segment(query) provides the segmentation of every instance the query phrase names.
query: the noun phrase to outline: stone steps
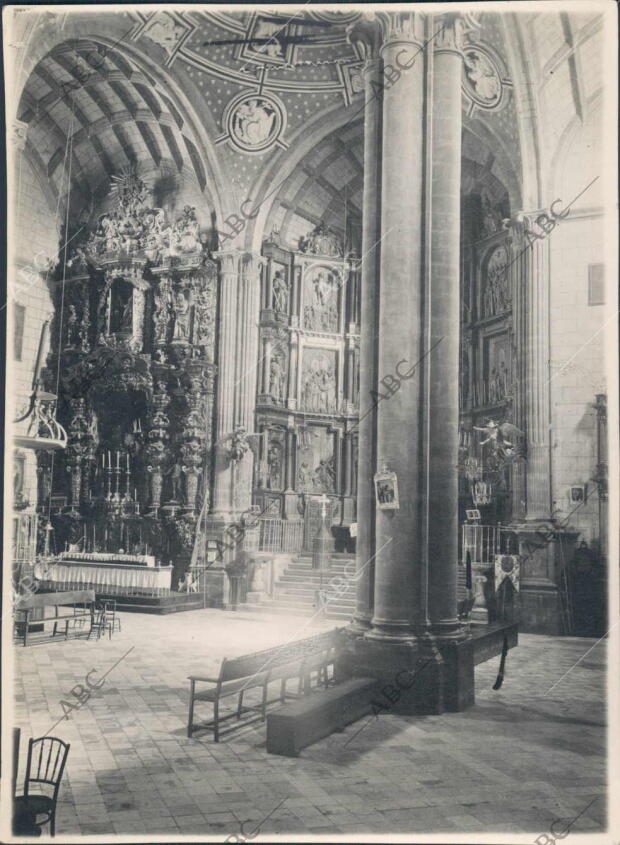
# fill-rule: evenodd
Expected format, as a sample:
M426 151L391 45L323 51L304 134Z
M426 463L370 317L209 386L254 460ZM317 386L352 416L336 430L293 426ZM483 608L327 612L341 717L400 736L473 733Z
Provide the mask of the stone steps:
M312 557L307 555L294 559L274 584L274 596L258 604L245 604L242 609L268 613L307 616L312 616L318 613L318 591L321 587L326 593L328 604L321 612L325 618L351 620L355 607L355 582L346 583L348 574L353 573L355 562L353 557L341 554L332 556L329 569L322 572L312 568ZM338 579L331 589L329 586L332 579Z

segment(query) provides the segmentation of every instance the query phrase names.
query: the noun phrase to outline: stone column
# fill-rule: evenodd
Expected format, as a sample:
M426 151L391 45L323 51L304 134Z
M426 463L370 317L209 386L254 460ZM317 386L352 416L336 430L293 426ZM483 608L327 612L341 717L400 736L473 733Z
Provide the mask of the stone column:
M297 330L292 329L290 333L289 348L289 367L287 391L287 407L292 410L297 409L297 388L299 349L299 334ZM291 326L296 325L297 321L297 317L291 318Z
M237 347L239 351L235 381L235 427L243 427L248 435L255 431L255 409L259 366L258 355L258 325L260 309L260 275L263 259L259 254L247 253L242 258L239 292L238 335ZM233 503L236 515L246 510L251 504L254 454L250 448L245 454L236 470L235 491Z
M270 368L271 360L272 340L270 336L267 336L264 340L262 365L263 369L262 382L262 391L264 395L269 395L270 389Z
M376 511L374 602L372 629L365 635L376 640L404 643L412 641L416 609L419 605L420 527L418 516L420 501L420 428L418 421L420 406L420 368L416 367L422 356L422 259L424 163L424 99L423 22L418 12L390 12L385 15L384 42L381 49L385 74L389 67L391 76L400 65L399 78L383 92L382 192L380 287L378 301L378 358L379 394L387 398L377 400L377 447L375 471L384 467L397 473L401 509ZM392 392L384 388L401 372L411 373L398 391ZM370 386L365 383L360 399L361 415L367 412ZM368 492L374 496L366 464L360 486L368 483ZM360 449L360 469L364 458L368 458L368 448L365 443Z
M425 338L425 350L431 350L423 364L428 378L426 386L427 446L424 450L428 490L424 501L426 532L426 557L428 569L428 613L433 633L451 636L460 631L457 609L458 509L459 367L460 303L460 218L462 105L461 101L462 55L460 51L463 22L459 13L447 13L433 18L433 31L439 33L433 42L431 161L431 237L429 282L427 286L427 332Z
M360 47L365 59L363 70L365 84L364 97L364 166L361 295L360 384L357 509L356 570L357 583L356 606L353 626L359 633L369 629L373 610L373 595L375 538L374 475L376 464L376 408L370 391L376 391L378 378L377 371L376 349L378 334L378 313L381 247L381 158L382 136L382 60L379 54L381 31L378 23L361 22L348 29L348 38Z
M549 349L549 240L545 239L535 241L524 248L526 284L525 333L525 418L528 444L527 451L526 492L527 500L526 521L546 521L551 519L551 475L549 382L550 378ZM536 231L535 215L524 215L524 224L527 230Z
M227 521L230 517L233 509L232 470L229 458L229 453L234 425L235 397L235 356L237 321L239 305L238 300L239 252L235 250L218 252L215 256L221 261L220 280L220 310L217 397L215 455L215 472L213 516Z

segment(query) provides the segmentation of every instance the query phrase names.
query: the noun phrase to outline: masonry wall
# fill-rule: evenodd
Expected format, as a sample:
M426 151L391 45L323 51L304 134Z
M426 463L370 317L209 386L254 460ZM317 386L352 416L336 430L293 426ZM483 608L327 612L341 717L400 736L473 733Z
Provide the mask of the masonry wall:
M597 485L592 481L597 464L595 397L606 390L605 334L604 325L614 304L604 301L603 291L590 288L590 279L600 273L607 274L614 272L612 267L601 267L604 263L604 221L602 213L602 195L604 176L600 171L601 153L600 112L591 111L584 122L574 126L558 159L555 193L565 206L582 192L570 213L550 235L550 380L553 506L559 519L568 519L588 543L599 538ZM583 503L570 500L570 487L585 486L586 497Z
M16 183L15 238L12 271L13 278L9 280L7 351L8 376L7 391L17 413L31 391L35 363L43 324L52 317L52 301L45 278L45 261L57 254L59 243L56 222L56 209L52 208L35 173L22 153L17 163ZM32 503L23 513L34 512L36 505L37 484L36 475L36 452L18 448L17 453L25 457L24 497ZM16 305L23 307L23 333L20 361L16 355L14 339ZM49 336L41 359L43 365L49 349ZM16 427L19 432L26 431L28 420ZM12 471L11 462L7 461L7 473Z

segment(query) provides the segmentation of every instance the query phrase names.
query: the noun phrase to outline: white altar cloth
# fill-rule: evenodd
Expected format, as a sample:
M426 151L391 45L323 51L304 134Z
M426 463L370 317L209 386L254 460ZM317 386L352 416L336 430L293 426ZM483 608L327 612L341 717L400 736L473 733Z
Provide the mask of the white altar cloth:
M59 559L73 562L96 563L122 563L151 566L156 566L156 561L155 556L151 555L134 555L102 552L86 553L72 550L63 552L58 555Z
M121 592L125 594L147 591L156 594L164 594L170 591L173 566L154 567L124 564L104 564L46 561L45 564L35 567L35 576L51 582L63 589L94 589L100 592Z

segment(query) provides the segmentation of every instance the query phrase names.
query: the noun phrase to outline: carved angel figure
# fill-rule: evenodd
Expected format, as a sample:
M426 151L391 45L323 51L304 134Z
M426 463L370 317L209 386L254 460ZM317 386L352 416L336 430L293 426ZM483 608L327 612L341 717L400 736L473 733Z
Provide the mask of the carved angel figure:
M512 460L519 457L524 457L524 449L523 445L525 434L518 427L511 423L505 422L499 425L491 419L486 426L482 427L474 426L475 430L486 432L486 439L480 442L481 446L491 443L493 448L503 460Z

